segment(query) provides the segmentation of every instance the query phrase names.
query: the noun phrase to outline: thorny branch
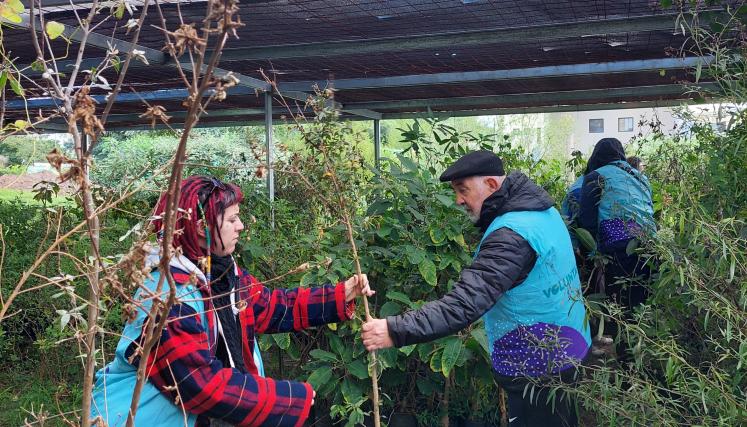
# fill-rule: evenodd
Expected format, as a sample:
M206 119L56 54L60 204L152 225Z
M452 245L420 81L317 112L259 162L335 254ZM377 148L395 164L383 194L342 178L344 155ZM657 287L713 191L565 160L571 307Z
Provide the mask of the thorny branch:
M351 252L357 276L362 274L358 252L355 242L354 233L348 204L344 197L343 187L337 175L324 144L320 144L315 147L322 155L322 165L325 171L325 177L329 178L333 184L337 200L330 200L321 193L298 168L296 164L291 163L290 168L293 174L299 177L308 190L320 199L332 214L337 214L345 225L348 241L351 246ZM370 355L370 362L373 372L371 376L372 384L372 399L374 423L375 427L380 427L380 412L378 381L378 366L376 352L372 351ZM281 104L287 109L297 128L308 139L308 135L301 125L299 117L303 118L302 114L296 115L280 92L278 92ZM362 296L366 319L367 322L372 319L367 296ZM319 108L316 103L321 102L310 96L307 105L314 107L315 111ZM266 80L277 92L277 84L262 73ZM324 101L331 96L331 92L316 95ZM273 165L267 165L268 169Z

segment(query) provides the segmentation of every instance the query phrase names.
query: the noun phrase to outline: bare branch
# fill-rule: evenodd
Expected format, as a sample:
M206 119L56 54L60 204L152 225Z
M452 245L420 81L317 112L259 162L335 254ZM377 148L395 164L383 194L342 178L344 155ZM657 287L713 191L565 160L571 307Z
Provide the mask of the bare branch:
M130 49L127 54L125 62L121 69L117 82L113 90L109 96L108 100L101 117L101 123L105 126L108 116L124 81L125 76L133 57L133 53L138 42L140 33L147 14L147 10L150 0L144 0L141 14L138 21L138 26L132 40ZM89 153L95 147L96 143L95 140L88 149Z

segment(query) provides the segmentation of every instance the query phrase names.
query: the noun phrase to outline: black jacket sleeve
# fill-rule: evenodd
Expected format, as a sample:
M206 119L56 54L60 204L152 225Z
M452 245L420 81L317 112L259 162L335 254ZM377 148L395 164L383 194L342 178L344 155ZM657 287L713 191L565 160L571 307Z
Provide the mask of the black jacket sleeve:
M598 226L598 210L604 183L604 178L598 172L594 171L585 176L581 190L579 214L577 220L577 224L591 233L596 239Z
M535 264L536 254L527 241L509 228L500 228L489 235L483 243L478 256L471 265L463 270L459 280L451 291L438 300L427 303L417 310L411 311L398 316L390 316L386 319L390 336L397 347L429 341L460 331L477 320L491 308L504 293L524 281Z

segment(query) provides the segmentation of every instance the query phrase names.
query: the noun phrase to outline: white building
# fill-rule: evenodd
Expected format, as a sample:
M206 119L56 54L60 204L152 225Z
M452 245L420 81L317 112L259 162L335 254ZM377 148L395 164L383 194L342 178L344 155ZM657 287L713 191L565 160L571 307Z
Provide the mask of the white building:
M573 131L569 139L569 152L577 150L585 154L590 154L596 142L603 138L616 138L626 145L633 136L646 135L652 133L651 123L656 123L660 125L660 130L666 134L673 132L679 125L679 120L674 117L672 109L668 108L647 108L643 109L630 109L587 111L580 111L571 113L574 119Z

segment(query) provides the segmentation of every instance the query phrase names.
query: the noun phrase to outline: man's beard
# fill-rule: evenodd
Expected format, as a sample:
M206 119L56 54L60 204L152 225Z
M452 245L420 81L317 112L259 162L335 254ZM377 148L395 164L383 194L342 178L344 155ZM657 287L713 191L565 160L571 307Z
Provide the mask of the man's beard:
M468 216L470 221L474 224L475 224L479 221L480 217L479 213L475 213L470 210L465 210L465 211Z

